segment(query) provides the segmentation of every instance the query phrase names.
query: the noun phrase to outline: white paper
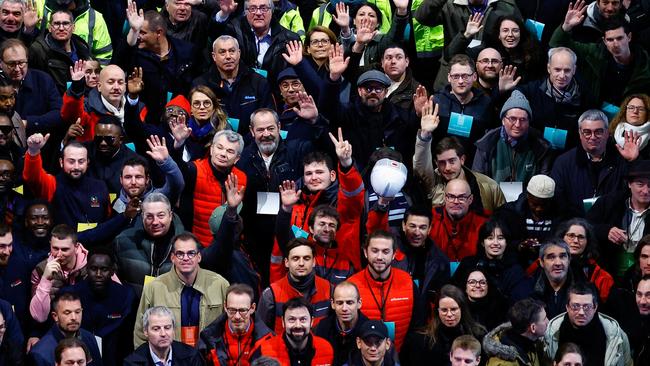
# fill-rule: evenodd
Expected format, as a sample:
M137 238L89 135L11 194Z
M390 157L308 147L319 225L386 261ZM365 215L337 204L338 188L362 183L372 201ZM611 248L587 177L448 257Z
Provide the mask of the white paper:
M100 354L100 356L103 356L102 343L102 338L96 335L93 337L95 337Z
M280 200L278 192L257 192L257 214L277 215L280 207Z
M523 190L523 186L522 182L500 182L499 184L507 202L511 202L516 201Z
M481 41L476 39L472 39L472 40L468 46L469 49L474 48L479 46L483 43Z

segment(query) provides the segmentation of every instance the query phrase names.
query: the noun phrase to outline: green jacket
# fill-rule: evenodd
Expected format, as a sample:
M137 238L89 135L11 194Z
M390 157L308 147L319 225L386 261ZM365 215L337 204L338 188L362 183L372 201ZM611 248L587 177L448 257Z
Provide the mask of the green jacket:
M583 43L575 41L569 32L565 32L560 25L554 32L549 43L551 47L555 47L562 46L570 48L576 53L578 61L578 69L581 73L587 88L591 90L592 94L598 102L601 102L601 76L606 72L608 61L612 57L603 42L595 43ZM623 97L635 93L647 93L650 89L650 59L646 51L641 48L631 45L631 51L634 56L634 64L631 77L625 88Z
M107 25L102 14L86 4L85 9L75 17L74 24L75 28L74 33L83 39L90 46L91 52L91 56L99 60L102 65L106 65L110 63L112 56L113 49ZM36 0L36 3L38 16L41 20L40 28L43 30L48 26L51 9L45 6L45 0ZM77 8L72 14L77 14Z
M540 356L541 352L541 344L539 344L539 352L528 352L524 355L520 353L520 349L514 345L502 343L504 334L512 328L511 323L507 322L500 325L488 333L483 340L483 349L488 358L487 366L541 366Z
M591 321L599 321L602 323L607 339L606 343L605 366L632 366L633 362L631 356L630 345L626 334L615 320L609 316L597 312L598 318ZM552 360L559 346L560 328L567 312L558 315L549 322L544 338L545 357L549 360Z
M135 349L147 341L143 332L142 316L147 309L156 306L167 306L174 315L176 324L174 340L181 341L181 293L184 286L174 269L145 284L138 310L134 331L134 343ZM199 330L204 329L224 312L225 294L229 284L227 280L220 275L211 271L199 269L193 288L201 293Z
M444 42L443 25L438 25L433 27L421 24L414 16L412 19L413 33L415 42L415 46L418 58L433 57L434 51L442 49L445 43ZM413 0L411 8L412 13L415 13L424 0Z
M285 28L299 35L302 41L304 41L306 35L302 18L297 7L296 9L291 9L283 13L282 17L279 20L279 24Z

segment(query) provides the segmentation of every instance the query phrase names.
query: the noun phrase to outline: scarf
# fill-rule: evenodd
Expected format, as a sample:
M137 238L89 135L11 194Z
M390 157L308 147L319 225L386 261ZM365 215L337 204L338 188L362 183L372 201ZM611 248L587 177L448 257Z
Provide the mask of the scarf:
M126 97L122 96L120 104L122 108L117 108L115 107L110 103L100 94L101 101L105 108L112 114L119 119L123 126L124 122L124 117L125 111L124 107L126 102Z
M190 117L188 122L188 126L192 129L192 136L200 140L209 135L214 129L210 120L202 126L199 123L194 117Z
M641 125L637 126L624 122L619 123L616 128L614 134L614 138L617 144L621 147L623 147L625 140L623 135L625 131L630 132L638 132L640 136L640 141L639 150L643 150L647 146L649 137L650 129L650 120Z
M577 83L574 78L567 87L563 91L556 88L551 83L548 77L545 82L540 85L540 89L544 91L546 95L553 99L556 103L573 105L574 106L580 106L580 98L581 94L580 89Z

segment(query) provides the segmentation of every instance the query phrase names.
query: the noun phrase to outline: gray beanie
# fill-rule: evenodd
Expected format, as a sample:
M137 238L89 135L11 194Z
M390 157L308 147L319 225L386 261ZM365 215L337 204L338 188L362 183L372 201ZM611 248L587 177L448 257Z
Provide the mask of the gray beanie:
M511 109L516 108L524 110L528 113L528 118L531 119L533 117L531 108L529 102L525 96L519 90L514 90L511 95L505 103L502 108L500 114L500 118L503 118L506 112Z

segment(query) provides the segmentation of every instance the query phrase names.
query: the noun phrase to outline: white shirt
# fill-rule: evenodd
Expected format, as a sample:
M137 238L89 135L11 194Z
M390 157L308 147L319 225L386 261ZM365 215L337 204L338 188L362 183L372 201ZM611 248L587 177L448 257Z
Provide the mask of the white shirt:
M150 354L155 365L159 366L162 363L163 366L172 366L172 348L170 345L169 351L167 356L167 360L164 361L159 358L153 351L150 344L149 345Z

